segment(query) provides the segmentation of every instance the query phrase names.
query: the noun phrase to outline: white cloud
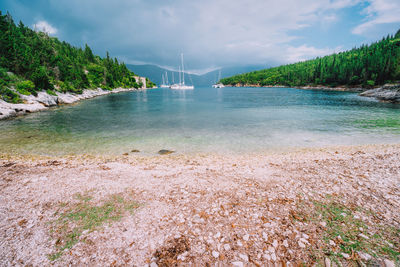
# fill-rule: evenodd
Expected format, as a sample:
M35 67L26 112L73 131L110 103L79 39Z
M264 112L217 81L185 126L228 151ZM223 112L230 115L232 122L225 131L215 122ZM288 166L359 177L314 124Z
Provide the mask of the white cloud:
M330 54L339 52L342 50L341 47L333 48L335 49L329 48L324 48L320 49L312 46L302 45L297 47L289 46L287 47L286 52L286 60L288 63L302 61L313 58L318 57L324 56Z
M37 22L33 25L34 30L44 32L48 34L53 35L57 33L58 31L58 30L47 22L47 21L42 20Z
M383 24L398 23L400 22L400 0L369 0L370 4L363 11L364 14L367 15L367 21L359 25L352 30L352 33L361 35L366 33L375 27Z

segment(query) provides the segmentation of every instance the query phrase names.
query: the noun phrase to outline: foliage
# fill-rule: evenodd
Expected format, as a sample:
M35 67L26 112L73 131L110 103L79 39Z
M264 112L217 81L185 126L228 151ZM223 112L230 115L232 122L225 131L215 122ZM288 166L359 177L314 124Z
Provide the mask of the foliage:
M400 29L395 36L388 36L380 41L369 45L363 45L348 51L306 61L238 75L220 80L223 84L238 85L248 85L271 86L277 85L292 86L318 85L329 86L336 86L341 85L370 87L376 85L381 85L385 83L400 80Z
M56 240L56 248L57 252L49 255L49 259L53 261L60 257L62 255L63 251L71 248L80 241L80 236L85 232L91 232L99 228L106 223L111 223L120 219L127 211L132 212L140 206L136 201L126 199L122 196L117 194L110 197L99 205L92 202L92 197L86 194L75 194L76 202L77 203L69 204L64 203L56 214L57 219L51 222L51 234Z
M84 49L72 46L65 42L41 32L36 32L27 27L21 22L17 26L14 22L10 14L3 15L0 10L0 55L0 78L4 86L9 88L16 85L18 81L30 80L34 83L35 88L31 90L20 86L21 91L25 93L29 92L35 95L41 90L57 90L63 92L68 92L81 93L84 88L109 88L111 89L122 86L127 87L136 87L137 85L133 77L134 73L127 69L126 65L110 57L108 51L105 59L95 55L87 44ZM10 94L9 90L2 90L1 97L4 99L10 99ZM15 77L11 77L7 73L12 72Z
M7 89L4 85L0 85L0 99L2 99L7 102L14 103L20 103L22 102L18 94L17 94L8 88Z
M35 85L32 81L28 80L24 80L26 81L21 81L16 83L16 89L20 94L27 95L36 94Z

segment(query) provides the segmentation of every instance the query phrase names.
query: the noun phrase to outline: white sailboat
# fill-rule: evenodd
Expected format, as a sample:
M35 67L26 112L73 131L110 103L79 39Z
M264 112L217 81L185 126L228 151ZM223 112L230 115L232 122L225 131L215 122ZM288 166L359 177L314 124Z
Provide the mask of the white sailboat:
M220 68L219 73L218 79L216 84L212 85L213 88L223 88L225 87L222 83L218 82L220 83L217 82L221 80L221 70Z
M160 88L168 88L170 87L168 83L168 78L167 73L165 73L166 75L165 77L163 73L162 76L162 85L161 83Z
M170 87L172 89L185 90L189 90L194 89L194 86L192 85L186 85L185 83L185 79L183 58L183 54L181 54L181 59L182 71L180 67L179 70L179 83L172 84Z

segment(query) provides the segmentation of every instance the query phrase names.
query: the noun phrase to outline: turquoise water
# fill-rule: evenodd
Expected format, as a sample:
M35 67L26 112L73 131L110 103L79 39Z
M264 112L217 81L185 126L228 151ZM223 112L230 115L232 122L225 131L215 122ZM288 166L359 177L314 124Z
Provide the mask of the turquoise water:
M192 91L181 91L166 89L154 89L146 91L119 93L96 98L75 104L0 122L0 152L27 153L51 155L88 153L95 154L121 154L137 148L143 154L154 154L161 149L175 150L179 153L214 152L229 153L256 152L271 150L283 150L301 147L390 143L400 143L400 105L381 103L371 99L361 97L354 93L305 90L286 88L197 88Z

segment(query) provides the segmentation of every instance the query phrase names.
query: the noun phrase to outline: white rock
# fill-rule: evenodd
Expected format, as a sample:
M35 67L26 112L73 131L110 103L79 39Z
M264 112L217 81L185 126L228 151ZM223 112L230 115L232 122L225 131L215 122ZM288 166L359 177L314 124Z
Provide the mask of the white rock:
M283 246L287 248L289 245L287 240L284 240L283 242Z
M238 246L242 247L243 245L241 241L239 240L238 239L237 244Z
M303 233L302 236L304 239L309 239L309 236L308 235Z
M243 263L239 261L234 261L236 262L231 262L232 265L238 267L242 267L245 265Z
M346 253L341 253L341 254L345 259L349 259L350 257L350 255Z
M218 253L220 252L214 251L213 250L212 255L214 258L218 258L220 254Z
M268 236L264 231L262 234L264 240L267 241L268 240Z
M320 222L320 224L322 227L326 227L327 223L323 221L324 222Z
M271 256L267 253L266 252L263 256L263 258L269 261L271 260Z
M300 248L304 248L307 246L305 244L300 241L298 241L298 244Z
M271 259L274 261L278 260L277 259L276 254L274 253L271 254Z
M243 254L239 254L239 257L243 260L247 262L249 260L248 255Z
M395 267L395 263L394 262L387 259L384 260L385 267Z
M369 237L361 233L357 236L364 238L365 239L369 239Z
M270 247L269 245L268 250L270 253L274 253L275 251L275 250L271 245Z
M336 246L336 243L332 240L330 240L329 243L329 245L334 246Z
M243 240L248 241L250 236L247 234L243 236Z
M215 237L216 239L220 237L221 235L221 233L219 231L218 233L214 235L214 239Z
M224 248L226 251L230 250L230 245L228 244L224 244Z
M150 265L150 267L158 267L158 265L154 262L153 261Z
M331 260L329 258L325 258L324 263L325 261L325 267L331 267Z
M359 257L363 260L366 261L370 261L368 260L372 259L372 256L367 253L362 252L358 252Z
M276 240L274 240L272 244L274 248L277 248L278 246L278 241Z

